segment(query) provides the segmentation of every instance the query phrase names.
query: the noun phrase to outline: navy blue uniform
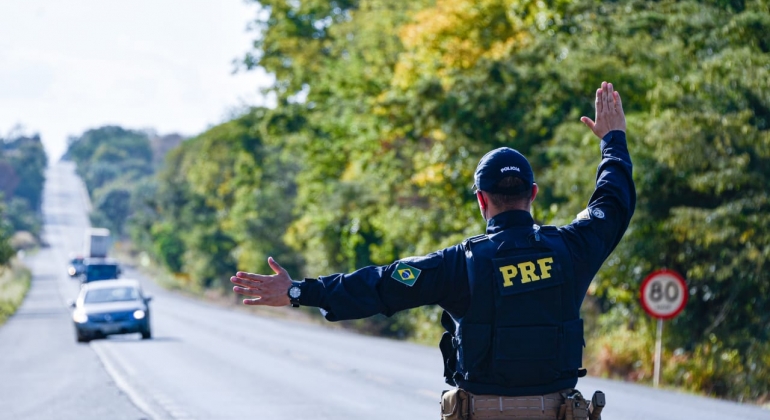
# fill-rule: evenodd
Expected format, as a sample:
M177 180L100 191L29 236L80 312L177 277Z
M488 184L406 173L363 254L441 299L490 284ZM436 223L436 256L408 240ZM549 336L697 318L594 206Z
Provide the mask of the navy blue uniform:
M386 266L370 266L348 274L337 274L319 277L317 281L307 281L302 285L301 304L320 307L328 321L363 318L382 313L389 316L400 310L435 304L446 310L454 320L461 320L468 311L471 301L466 253L468 243L456 245L421 257L406 258ZM620 241L632 217L636 198L632 175L632 163L628 152L625 135L622 131L612 131L605 136L601 143L602 160L597 171L596 188L585 210L570 224L557 228L570 260L570 272L562 274L571 282L573 305L579 309L591 282L605 260ZM498 214L488 221L486 233L491 236L507 230L529 228L535 223L528 211L514 210ZM400 273L404 263L420 271L413 281L400 281L392 278ZM543 393L557 391L544 389Z

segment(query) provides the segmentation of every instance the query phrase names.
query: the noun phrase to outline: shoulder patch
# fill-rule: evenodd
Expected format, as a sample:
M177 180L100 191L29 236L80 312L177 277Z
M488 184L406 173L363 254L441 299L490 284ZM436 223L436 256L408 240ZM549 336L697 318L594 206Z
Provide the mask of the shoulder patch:
M477 235L466 239L468 240L468 241L475 244L476 243L482 242L490 239L488 235L486 234L480 234L482 235Z
M591 210L591 214L595 217L601 219L602 219L605 217L605 213L600 209L599 208L595 208Z
M416 281L419 277L421 270L411 266L403 262L399 262L391 275L392 278L410 287L414 285Z
M462 245L466 252L470 249L471 245L473 245L490 240L489 236L486 234L481 234L474 236L470 237L463 240Z

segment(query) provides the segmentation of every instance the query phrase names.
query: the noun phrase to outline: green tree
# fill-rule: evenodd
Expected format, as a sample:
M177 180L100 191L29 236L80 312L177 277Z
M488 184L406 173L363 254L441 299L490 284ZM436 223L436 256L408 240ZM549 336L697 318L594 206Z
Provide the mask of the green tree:
M130 130L115 126L107 126L85 131L80 137L72 138L64 158L73 160L77 166L77 172L83 179L92 198L94 209L91 218L93 223L110 229L120 236L130 230L126 225L135 209L131 204L137 202L132 197L137 186L154 173L153 154L149 134L145 132Z
M15 191L19 181L18 177L12 165L4 160L0 160L0 192L6 197L11 197Z
M12 234L11 225L5 221L5 208L0 200L0 267L7 265L10 260L15 254L15 252L10 244L10 239Z
M20 136L5 140L0 143L0 192L4 197L7 205L5 211L5 220L10 223L10 232L27 231L36 236L39 232L41 221L41 205L47 160L42 143L39 136Z
M145 235L151 239L153 253L171 270L187 275L197 284L207 287L218 287L225 284L229 274L240 268L263 267L268 255L286 256L286 265L295 268L299 265L294 258L289 258L289 248L281 239L291 218L295 187L293 163L287 155L270 143L272 134L262 130L266 121L280 121L288 126L292 118L264 109L254 109L234 120L215 127L187 141L168 155L165 167L159 175L155 196L146 200L155 211L154 222L145 224Z
M128 180L134 180L153 173L152 163L153 155L148 134L143 132L129 130L116 126L106 126L95 129L88 130L79 137L71 138L69 146L63 158L73 160L77 165L77 170L86 183L90 192L119 177Z
M19 137L6 142L4 147L6 158L14 170L15 174L19 181L12 195L27 201L30 208L38 212L40 209L45 178L44 174L47 163L47 159L42 142L39 136L36 135L31 137Z
M95 226L102 226L121 236L124 232L124 225L130 213L130 204L132 192L132 188L118 184L110 184L97 190L93 194L93 204L94 210L91 216L92 221Z
M40 212L33 210L25 199L17 197L14 197L7 203L6 207L5 216L13 232L26 231L37 235L42 224Z

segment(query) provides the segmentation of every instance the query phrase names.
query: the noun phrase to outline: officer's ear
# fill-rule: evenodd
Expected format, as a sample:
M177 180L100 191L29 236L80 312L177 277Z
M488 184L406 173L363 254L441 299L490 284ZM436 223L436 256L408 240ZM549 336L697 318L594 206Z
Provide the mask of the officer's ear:
M479 205L482 211L486 209L486 202L483 196L481 191L476 191L476 194Z

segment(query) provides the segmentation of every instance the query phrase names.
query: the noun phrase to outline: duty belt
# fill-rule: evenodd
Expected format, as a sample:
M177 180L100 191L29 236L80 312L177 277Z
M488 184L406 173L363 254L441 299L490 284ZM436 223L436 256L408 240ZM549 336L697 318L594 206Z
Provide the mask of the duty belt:
M498 418L502 417L521 418L537 418L556 419L559 414L559 410L565 399L561 392L557 392L540 396L524 396L518 397L487 395L477 395L469 393L470 399L470 412L473 419Z

